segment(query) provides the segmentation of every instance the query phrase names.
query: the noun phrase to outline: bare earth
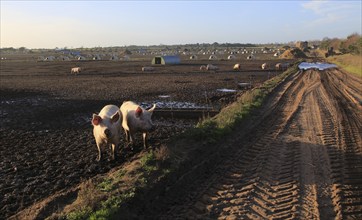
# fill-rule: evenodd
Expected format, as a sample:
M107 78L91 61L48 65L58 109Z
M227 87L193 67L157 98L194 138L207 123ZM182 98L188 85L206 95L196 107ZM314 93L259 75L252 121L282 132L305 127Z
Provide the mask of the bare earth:
M140 217L152 217L156 219L297 219L362 219L362 79L342 72L336 69L322 71L310 70L293 74L277 88L260 111L254 115L251 125L237 129L214 156L200 158L193 169L178 183L168 186L168 192L138 206L130 204L128 211ZM223 69L216 73L202 73L198 71L199 63L182 66L176 71L168 67L157 70L153 73L140 73L136 70L141 64L132 64L120 72L116 66L104 68L89 62L89 73L75 77L66 74L61 64L51 66L53 72L48 73L49 67L44 64L17 67L13 64L2 65L1 86L0 181L0 219L8 217L60 190L69 188L92 176L109 171L113 167L120 166L141 149L133 152L125 147L121 147L119 160L112 162L107 160L95 164L96 148L92 135L90 120L91 114L100 110L103 105L111 103L120 104L125 100L152 103L161 95L170 94L177 101L190 101L205 105L205 91L208 99L217 107L234 100L239 93L227 96L214 92L220 88L237 89L236 82L245 82L254 74L255 83L261 83L270 76L270 71L259 71L261 62L253 63L245 73L228 71L233 64L225 62L219 64ZM196 124L197 120L156 117L154 122L159 125L157 132L151 134L150 144L156 148L172 136ZM201 164L213 164L207 172L195 175ZM74 64L68 64L66 71Z

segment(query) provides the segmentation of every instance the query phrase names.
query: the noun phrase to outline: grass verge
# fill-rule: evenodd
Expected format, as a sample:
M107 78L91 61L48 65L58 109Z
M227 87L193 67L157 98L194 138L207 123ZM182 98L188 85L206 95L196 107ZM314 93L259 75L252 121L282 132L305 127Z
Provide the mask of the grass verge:
M357 75L358 77L362 77L362 57L361 55L343 54L345 55L331 56L325 59L329 62L333 63L339 66L346 71L353 74Z

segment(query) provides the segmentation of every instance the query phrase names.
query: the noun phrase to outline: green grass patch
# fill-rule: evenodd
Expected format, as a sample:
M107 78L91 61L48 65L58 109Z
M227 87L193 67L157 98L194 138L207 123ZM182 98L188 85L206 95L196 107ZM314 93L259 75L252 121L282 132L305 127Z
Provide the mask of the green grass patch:
M71 220L82 220L86 218L91 214L92 210L89 206L85 207L79 210L71 212L68 215L67 213L66 219Z
M149 151L151 152L147 152L140 160L142 167L142 169L147 173L145 174L150 174L152 172L157 170L157 163L155 155L153 151Z
M327 58L327 61L335 64L339 66L343 69L348 72L356 75L360 77L362 77L362 57L361 55L357 55L345 54L344 55L340 55L332 56Z
M107 179L103 179L105 180L99 184L98 183L98 187L101 191L106 192L112 191L115 187L114 183L113 185L113 180L110 178L105 178Z
M125 174L127 172L122 169L116 172L110 177L105 178L102 182L97 185L97 187L100 191L105 192L109 192L117 188L117 184L121 181L122 178Z
M89 217L90 220L105 220L112 219L122 203L126 201L128 199L134 197L135 193L135 189L133 188L127 192L122 194L109 197L106 201L102 202L101 203L101 208L98 210L92 213Z

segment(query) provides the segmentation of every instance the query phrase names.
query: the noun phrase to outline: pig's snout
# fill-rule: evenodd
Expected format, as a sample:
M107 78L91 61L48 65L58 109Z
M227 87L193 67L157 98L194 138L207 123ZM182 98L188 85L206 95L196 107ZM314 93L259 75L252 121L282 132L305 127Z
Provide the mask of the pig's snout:
M109 138L112 136L112 132L108 129L105 129L104 133L108 139Z

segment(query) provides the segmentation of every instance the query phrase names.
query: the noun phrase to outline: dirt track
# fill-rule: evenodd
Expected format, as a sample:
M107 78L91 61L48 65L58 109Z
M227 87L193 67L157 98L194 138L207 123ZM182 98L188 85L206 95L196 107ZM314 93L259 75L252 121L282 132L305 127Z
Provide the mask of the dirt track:
M190 169L189 173L182 176L180 183L170 187L167 193L149 204L144 205L145 210L134 209L138 216L142 211L142 216L155 216L155 219L316 219L362 219L362 86L362 79L331 69L323 71L309 70L297 73L290 77L270 98L255 126L247 132L240 130L233 140L226 141L227 149L213 157L201 158L197 165ZM203 164L213 164L210 158L217 158L225 156L211 171L196 174Z

